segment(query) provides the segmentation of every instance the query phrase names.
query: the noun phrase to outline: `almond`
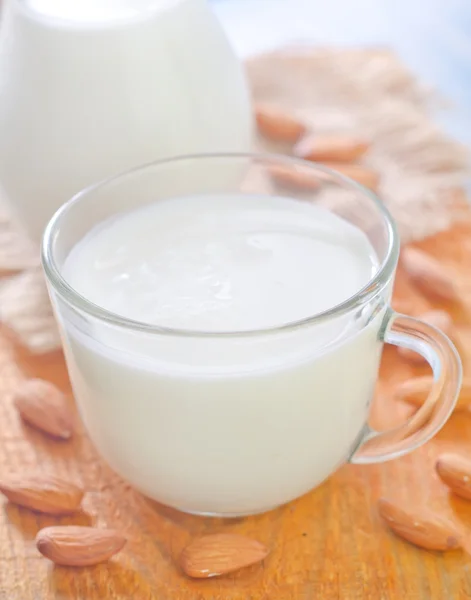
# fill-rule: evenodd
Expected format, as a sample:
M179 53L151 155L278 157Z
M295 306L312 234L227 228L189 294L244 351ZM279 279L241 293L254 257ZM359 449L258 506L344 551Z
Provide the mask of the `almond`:
M241 535L233 534L214 534L197 539L185 548L181 556L181 565L184 572L189 576L195 578L208 578L226 574L262 561L269 553L268 549L259 542Z
M23 420L31 426L53 437L65 440L69 439L72 435L73 431L73 417L68 405L65 397L60 390L50 383L40 379L30 379L25 381L18 385L14 393L13 400Z
M350 135L313 135L301 139L295 147L293 151L295 156L307 160L317 162L333 162L348 163L356 161L366 154L369 148L369 144L366 140Z
M257 105L255 109L256 120L259 132L267 138L274 141L294 143L306 132L306 126L292 114L277 108L265 105Z
M453 322L449 313L442 310L432 310L416 317L427 323L434 326L447 335L451 335L453 327ZM422 364L426 362L425 358L422 355L407 348L399 347L398 350L399 354L407 360L416 364Z
M456 454L444 454L439 457L436 464L436 469L438 474L444 483L449 486L453 493L467 500L471 500L471 460Z
M392 309L396 312L405 315L410 315L414 313L415 308L415 304L414 300L401 300L393 299L392 304Z
M54 476L29 475L16 475L0 480L0 492L4 494L10 502L35 511L52 515L60 515L69 514L79 510L84 493L80 488L75 485Z
M434 381L433 376L423 376L421 377L413 378L405 381L399 384L394 388L392 392L394 399L404 401L417 406L421 406L425 401L429 394ZM471 404L471 379L466 377L463 381L455 410L467 410Z
M357 183L373 191L377 191L380 180L379 174L375 171L367 167L360 165L340 163L325 163L325 166L353 180Z
M402 265L415 285L424 293L438 298L442 300L453 301L458 300L458 292L455 284L452 278L443 265L436 259L422 251L415 248L405 248L402 252Z
M379 514L393 532L400 537L417 546L430 550L443 551L461 548L461 536L454 523L437 514L416 509L404 509L389 500L383 498L378 501Z
M76 567L92 566L108 560L123 548L127 540L119 531L104 529L99 529L91 527L71 526L54 526L40 530L36 538L36 546L40 553L58 565Z
M320 181L316 174L305 168L292 165L283 165L279 165L273 166L268 169L270 175L275 184L290 191L310 192L318 190L320 186Z

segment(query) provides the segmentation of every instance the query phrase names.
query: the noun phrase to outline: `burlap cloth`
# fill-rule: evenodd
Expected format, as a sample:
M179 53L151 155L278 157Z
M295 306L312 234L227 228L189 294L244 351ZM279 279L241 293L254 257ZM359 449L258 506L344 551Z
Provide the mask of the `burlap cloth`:
M468 155L466 149L448 137L434 124L433 113L436 103L434 97L420 86L395 55L385 50L286 49L251 59L246 65L255 100L269 102L292 110L312 125L314 131L357 132L372 139L372 149L366 161L381 173L380 195L389 207L398 224L403 242L421 239L447 228L463 215L454 201L456 190L466 187L468 174ZM2 324L12 330L26 347L36 353L48 352L59 347L59 338L50 307L38 258L38 251L12 223L5 203L0 223L0 272L3 276L0 288L0 313ZM256 147L284 152L286 148L271 146L259 140Z

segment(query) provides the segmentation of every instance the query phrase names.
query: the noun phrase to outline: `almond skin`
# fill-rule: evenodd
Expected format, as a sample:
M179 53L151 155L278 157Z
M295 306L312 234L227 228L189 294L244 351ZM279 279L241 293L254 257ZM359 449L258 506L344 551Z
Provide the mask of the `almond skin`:
M434 381L432 376L423 376L421 377L413 378L399 384L395 387L392 393L394 399L404 401L421 407L427 398ZM471 404L471 378L464 378L462 384L459 397L454 411L467 410Z
M259 132L265 137L273 141L293 143L297 141L306 131L306 126L298 119L293 115L280 109L273 107L259 104L255 108L255 116Z
M74 513L79 510L84 495L83 490L75 485L56 477L31 474L32 475L16 475L0 480L0 492L6 496L10 502L35 511L52 515L62 515Z
M452 318L449 313L443 310L433 310L422 314L417 317L427 323L434 326L439 329L448 336L452 336L453 324ZM418 365L426 363L425 357L407 348L399 347L398 352L401 356L410 362Z
M413 314L415 307L415 302L408 300L400 300L392 299L392 309L396 312L405 315L409 315Z
M377 191L380 181L379 173L365 166L345 163L324 163L326 166L342 175L351 179L357 183L373 191Z
M380 515L387 525L395 534L416 546L430 550L440 551L453 550L461 547L461 536L455 525L450 521L436 514L415 510L406 510L389 500L383 498L378 501L378 510Z
M447 301L457 301L459 297L455 284L452 278L445 268L436 259L422 251L415 248L404 248L401 254L402 265L415 285L425 294Z
M450 487L451 491L455 494L467 500L471 500L471 460L467 459L462 456L455 454L443 454L438 459L436 465L437 473L445 484Z
M184 549L180 559L181 566L186 575L193 578L208 578L227 574L262 561L269 553L268 549L259 542L238 534L214 534L197 539Z
M24 381L17 386L13 396L13 401L23 420L31 426L50 436L62 440L67 440L72 436L74 427L72 413L69 408L64 394L57 388L49 382L39 379L30 379Z
M82 567L95 565L107 561L124 547L126 539L122 534L114 530L75 526L58 526L43 529L37 534L36 541L37 548L41 554L56 564L61 566Z
M268 169L269 174L275 184L287 190L305 192L312 192L317 190L320 186L320 181L315 174L302 167L298 168L294 166L283 165L279 165L273 166Z
M317 162L334 162L347 163L354 162L364 156L369 149L370 145L366 140L354 136L344 135L313 135L300 140L293 150L295 156L307 160Z

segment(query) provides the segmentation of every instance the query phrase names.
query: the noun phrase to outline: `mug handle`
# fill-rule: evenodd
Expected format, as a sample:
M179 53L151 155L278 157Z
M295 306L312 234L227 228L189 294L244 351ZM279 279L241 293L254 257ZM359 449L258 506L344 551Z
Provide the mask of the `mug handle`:
M427 399L415 414L404 424L394 429L379 433L366 425L358 444L350 459L352 464L369 464L390 460L408 453L422 445L434 436L446 422L453 410L460 391L462 376L461 360L455 347L448 337L435 327L415 318L399 314L389 309L380 337L386 343L410 349L422 355L430 365L433 371L434 383Z

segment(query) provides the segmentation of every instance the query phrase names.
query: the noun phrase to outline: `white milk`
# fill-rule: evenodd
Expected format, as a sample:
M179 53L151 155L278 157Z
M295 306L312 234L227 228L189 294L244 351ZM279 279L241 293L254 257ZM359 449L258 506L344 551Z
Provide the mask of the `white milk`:
M202 152L246 151L251 148L252 116L248 91L242 70L206 0L8 0L3 10L0 28L0 180L13 207L34 238L38 241L47 222L59 206L88 185L136 166L165 157Z
M178 336L122 330L96 321L85 330L81 320L63 322L69 368L84 421L99 450L117 471L146 494L166 504L191 512L234 515L264 511L301 495L318 484L350 456L365 423L377 373L381 349L378 334L382 319L381 310L374 315L371 307L316 325L257 335L200 337L195 332L236 332L276 327L305 319L344 302L367 284L379 265L365 234L340 218L313 205L283 198L235 196L201 196L165 200L101 223L72 250L65 263L64 277L79 293L92 302L125 317L163 327L190 330L194 336Z

